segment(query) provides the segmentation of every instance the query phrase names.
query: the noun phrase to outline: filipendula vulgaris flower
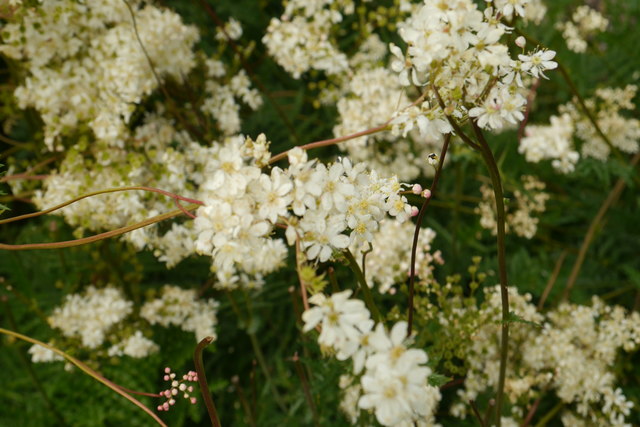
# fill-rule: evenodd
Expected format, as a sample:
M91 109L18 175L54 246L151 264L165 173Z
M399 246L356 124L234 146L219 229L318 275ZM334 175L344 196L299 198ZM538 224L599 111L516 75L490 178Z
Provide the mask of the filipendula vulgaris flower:
M381 323L375 327L368 311L361 300L350 299L351 291L347 290L328 297L320 293L311 297L309 301L316 306L304 312L302 318L305 323L303 330L307 332L315 328L320 328L318 342L324 349L331 349L339 360L353 359L354 374L359 374L365 369L358 385L351 385L348 389L351 402L347 411L357 420L356 412L353 407L356 401L359 408L374 411L377 421L386 426L398 426L411 425L415 421L431 423L434 411L440 398L439 389L427 385L427 379L432 371L424 365L427 361L427 355L423 350L408 348L406 339L407 323L398 321L388 333Z
M558 67L552 60L555 55L554 51L536 50L526 55L520 55L517 62L510 57L508 47L500 41L511 29L501 22L501 16L508 14L522 14L526 12L526 1L499 1L482 12L478 10L477 5L469 0L458 0L445 3L437 0L426 0L420 8L406 20L399 24L399 34L407 44L405 63L423 86L425 101L396 114L395 124L396 132L402 132L415 126L425 133L449 133L452 129L445 124L445 115L453 116L457 121L469 117L474 118L482 129L499 130L510 124L516 124L524 118L522 111L526 103L525 95L526 87L520 87L525 81L524 76L544 77L544 71ZM395 63L394 69L400 70L399 80L402 85L408 83L407 70ZM400 60L401 54L396 46L390 46L392 53ZM442 110L436 89L445 106Z

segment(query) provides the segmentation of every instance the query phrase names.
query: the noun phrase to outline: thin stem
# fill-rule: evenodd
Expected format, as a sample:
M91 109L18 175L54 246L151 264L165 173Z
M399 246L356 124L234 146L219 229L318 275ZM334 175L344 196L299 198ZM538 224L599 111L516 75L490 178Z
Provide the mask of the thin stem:
M297 352L296 351L292 359L294 363L297 374L299 376L302 386L305 397L310 408L312 413L313 421L315 426L320 426L318 412L312 396L309 384L305 374Z
M548 296L553 287L556 282L562 266L567 254L566 250L561 253L561 254L554 267L554 269L546 285L537 307L537 311L541 311Z
M122 187L103 190L98 191L86 194L75 198L45 210L37 212L0 220L0 225L3 224L39 216L50 213L86 198L102 194L124 191L138 190L154 192L165 195L177 200L180 200L199 205L204 205L204 202L194 199L188 198L163 190L151 187L141 186L130 186L128 187Z
M521 427L527 427L530 423L534 416L540 403L542 396L539 396L531 407L526 417L521 425Z
M619 178L600 208L590 224L586 234L581 245L578 256L574 264L565 288L562 299L567 301L576 281L591 243L605 215L609 209L619 198L627 182L623 178ZM632 159L630 163L631 167L635 167L640 160L640 153L637 153Z
M274 383L267 366L266 361L263 354L256 337L254 333L249 333L250 340L259 365L264 374L266 379L270 386L275 400L277 404L284 413L287 413L287 410L283 400Z
M194 353L194 363L196 371L198 375L198 381L203 398L212 426L217 427L221 426L215 406L209 390L203 363L202 354L204 348L213 342L214 338L210 336L207 336L198 343Z
M0 244L0 249L9 250L51 249L55 249L78 246L102 240L124 234L137 229L181 215L183 211L179 209L167 213L150 218L135 224L84 238L67 241L48 243L38 243L14 245L6 244ZM193 204L183 208L186 210L193 210L198 208L198 205Z
M474 400L470 400L469 403L481 427L486 427L486 424L484 420L479 412L476 404Z
M546 414L544 416L535 426L536 427L542 427L546 426L549 421L566 405L562 402L560 402L557 404Z
M359 137L368 135L387 130L390 120L379 126L355 133L346 136L323 140L313 142L296 147L294 148L300 148L304 150L308 150L332 145ZM268 164L272 164L287 157L289 150L286 151L271 157Z
M136 17L133 9L127 0L122 0L125 4L129 11L132 21L133 28L136 38L147 61L150 69L157 83L159 88L167 100L171 105L175 107L173 100L164 86L158 74L151 58L143 43L138 30ZM184 127L201 137L202 137L201 133L196 130L188 123L180 112L180 110L174 108L173 111L176 115L178 119Z
M62 416L58 411L53 403L46 393L32 366L32 364L25 356L22 351L17 351L19 357L38 392L42 397L49 410L53 415L59 425L66 426L67 424ZM18 329L10 305L7 301L8 297L4 295L0 297L4 307L7 319L10 325L14 329Z
M439 180L451 138L451 134L445 135L439 161L430 190L431 192L431 196L426 198L423 203L417 218L413 239L411 253L409 286L408 309L407 336L411 336L412 331L414 307L415 279L415 270L417 250L418 240L422 222L428 206L435 193Z
M524 117L518 128L518 132L517 134L518 138L518 142L520 142L524 136L526 126L533 106L533 102L535 98L537 90L541 83L541 79L537 78L531 87L527 96L527 101L524 114Z
M248 424L252 426L256 426L255 418L253 412L245 395L238 376L234 376L231 380L235 387L237 391L239 399L247 416L247 420Z
M35 165L22 173L9 176L5 176L0 178L0 182L5 182L13 179L17 179L24 178L28 176L42 167L60 158L60 156L54 156L47 159Z
M309 307L307 292L306 288L306 284L302 277L301 273L302 263L302 253L300 245L300 239L297 235L295 246L296 252L296 270L300 286L303 305L305 311L310 309L310 305Z
M361 290L362 290L364 299L367 306L372 315L374 321L381 322L383 319L374 301L371 291L357 262L353 255L349 250L350 249L346 249L342 252L349 263L350 267L355 274Z
M64 358L69 362L77 367L86 374L113 390L140 408L150 416L161 426L168 427L155 413L139 401L123 391L118 385L107 379L91 368L79 360L58 349L43 342L10 330L0 328L0 333L34 344L39 345L55 353Z
M500 369L497 394L496 399L496 425L500 427L501 423L501 414L506 376L506 372L508 353L509 325L509 306L508 283L506 264L506 248L505 239L506 235L505 224L505 216L504 199L500 173L491 149L475 121L470 120L474 132L477 138L479 145L490 175L495 198L497 216L497 250L502 306L502 326L500 360Z

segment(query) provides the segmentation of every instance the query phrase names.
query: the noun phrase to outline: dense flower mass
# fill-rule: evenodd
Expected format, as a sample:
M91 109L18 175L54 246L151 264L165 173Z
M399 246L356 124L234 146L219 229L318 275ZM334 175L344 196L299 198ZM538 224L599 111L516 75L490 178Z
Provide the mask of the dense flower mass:
M422 135L428 136L449 133L453 130L444 118L448 116L474 118L480 128L491 130L499 130L508 125L518 124L524 117L523 111L526 100L523 92L530 77L545 77L544 71L556 68L558 64L553 61L555 51L536 49L515 59L510 56L508 46L501 42L502 37L512 30L500 21L499 15L524 14L524 2L497 2L496 9L488 8L482 13L471 0L460 0L444 3L437 0L426 0L423 6L407 19L399 24L399 34L408 46L404 54L395 44L389 47L397 59L393 69L399 72L400 84L424 86L426 93L425 101L398 114L395 122L399 124L398 132L415 127L419 128Z
M612 149L628 153L636 153L640 148L640 120L625 116L624 111L629 111L635 108L634 98L637 92L637 85L629 85L624 88L600 88L595 91L595 97L586 100L586 105L593 113L602 134L596 129L588 116L572 102L559 106L560 116L551 116L549 125L528 125L525 131L526 136L520 142L519 150L528 161L536 163L545 159L551 159L553 167L562 173L572 172L581 155L604 161L609 157ZM578 153L574 143L574 136L583 142Z
M134 303L125 298L121 290L112 286L99 289L91 285L82 294L71 294L67 296L63 305L54 309L49 319L50 326L58 330L71 343L79 343L81 348L94 351L103 356L128 356L136 358L143 358L159 350L158 345L148 338L150 332L148 325L158 324L164 327L178 324L184 331L194 332L198 340L208 336L216 337L215 327L217 323L217 314L218 303L213 300L202 301L197 299L195 291L167 285L162 289L160 298L146 302L139 310L139 315L148 322L147 328L131 330L126 324L138 310L134 308ZM41 362L61 360L60 356L41 346L35 345L29 350L33 362Z
M514 288L510 288L510 303L513 311L525 321L514 325L509 344L514 350L505 389L511 402L532 402L541 390L551 390L569 408L563 418L575 418L576 422L603 425L624 426L633 405L615 384L615 374L611 369L613 362L620 350L632 351L640 346L640 317L637 312L627 313L622 307L608 306L595 296L590 307L573 304L562 304L545 315L540 314L531 303L531 295L519 295ZM466 402L475 398L489 387L495 387L498 379L498 347L493 344L499 339L499 327L496 321L499 315L500 298L498 288L485 290L487 302L473 315L477 323L466 358L469 367L465 380L465 389L459 391L460 402L451 409L455 415L464 417L468 413ZM464 312L453 312L457 318L464 316ZM526 415L524 404L520 411L520 417ZM447 323L455 322L454 318L448 318Z

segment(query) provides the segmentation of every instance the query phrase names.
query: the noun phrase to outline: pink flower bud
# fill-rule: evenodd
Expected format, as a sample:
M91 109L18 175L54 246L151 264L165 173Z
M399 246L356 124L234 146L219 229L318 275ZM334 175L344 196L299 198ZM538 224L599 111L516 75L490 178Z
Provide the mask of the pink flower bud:
M411 209L411 214L410 214L413 218L413 216L417 216L419 212L419 210L416 206L412 206Z
M198 399L194 397L193 396L190 400L192 404L196 404L197 400Z
M169 367L165 367L164 371L166 374L170 374L171 373L171 369Z
M418 195L422 192L422 188L420 184L414 184L412 188L412 193Z
M422 198L423 196L426 200L427 199L431 197L431 191L429 189L425 189L422 193Z

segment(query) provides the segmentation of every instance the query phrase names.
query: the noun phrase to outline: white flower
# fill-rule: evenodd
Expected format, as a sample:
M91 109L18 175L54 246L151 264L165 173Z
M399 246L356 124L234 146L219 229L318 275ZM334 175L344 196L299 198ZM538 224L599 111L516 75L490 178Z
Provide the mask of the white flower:
M370 327L370 314L361 300L351 299L352 290L346 290L332 295L328 298L322 294L317 294L309 298L309 302L317 306L303 312L302 319L305 323L302 331L306 332L320 325L322 329L318 341L320 345L338 349L349 341L357 341L362 333L361 328Z
M274 168L271 172L271 176L261 175L259 179L259 183L253 191L260 206L259 211L260 217L265 218L274 223L277 221L278 216L286 217L288 213L288 207L292 200L290 193L293 187L287 176L283 174L279 168Z
M555 56L557 52L550 50L539 50L530 55L518 55L519 60L522 61L521 68L523 71L528 72L535 77L539 77L548 78L543 73L543 71L557 68L558 64L552 60Z
M302 245L306 250L307 257L310 261L317 258L321 263L327 261L330 257L334 249L345 249L349 244L349 237L341 233L346 227L345 221L343 215L334 215L327 218L325 212L316 210L314 211L308 211L300 222L300 226L304 233Z

